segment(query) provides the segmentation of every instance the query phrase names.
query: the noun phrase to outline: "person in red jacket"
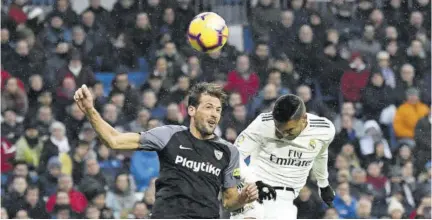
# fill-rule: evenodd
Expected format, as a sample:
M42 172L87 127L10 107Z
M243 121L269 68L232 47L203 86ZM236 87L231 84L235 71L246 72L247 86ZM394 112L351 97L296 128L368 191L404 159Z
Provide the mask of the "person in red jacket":
M367 68L365 63L360 53L354 52L351 57L350 69L344 71L343 75L341 79L341 90L343 97L345 101L356 102L360 101L361 97L362 91L366 86L368 82L370 76L370 72Z
M13 168L13 164L12 162L14 158L16 153L16 149L15 146L10 143L6 138L2 137L1 138L1 149L0 147L1 153L1 174L6 173L12 170Z
M243 104L245 104L258 92L260 83L259 77L256 73L251 71L250 67L249 58L247 55L242 55L237 58L236 66L236 70L229 72L227 78L227 82L224 89L229 92L237 92L241 94Z
M67 192L68 192L70 204L72 211L76 212L77 213L83 213L85 210L87 206L88 202L85 196L80 192L74 189L73 188L73 184L72 177L67 175L62 175L58 180L58 191ZM57 196L57 194L54 194L49 197L47 202L46 205L46 209L49 213L53 211L56 204Z

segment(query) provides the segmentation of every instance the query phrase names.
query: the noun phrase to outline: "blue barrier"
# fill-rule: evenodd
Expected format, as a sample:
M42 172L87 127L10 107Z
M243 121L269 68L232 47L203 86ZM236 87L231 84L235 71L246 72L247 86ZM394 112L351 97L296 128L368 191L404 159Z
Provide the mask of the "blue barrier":
M100 72L95 74L97 80L101 81L104 87L104 91L105 95L108 95L111 89L111 83L115 76L115 73L109 72ZM136 87L138 87L143 84L146 80L148 75L148 72L128 72L128 77L130 84Z
M244 52L248 53L252 53L254 49L254 45L252 35L251 28L248 26L243 26L243 36Z

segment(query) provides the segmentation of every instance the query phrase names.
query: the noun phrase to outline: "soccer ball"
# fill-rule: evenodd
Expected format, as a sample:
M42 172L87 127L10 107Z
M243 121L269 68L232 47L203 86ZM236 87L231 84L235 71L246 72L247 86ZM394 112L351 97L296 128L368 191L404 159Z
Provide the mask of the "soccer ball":
M212 12L205 12L201 13L194 17L189 26L187 35L189 43L196 50L202 52L208 53L216 51L221 49L227 41L228 35L228 28L223 18L217 14Z

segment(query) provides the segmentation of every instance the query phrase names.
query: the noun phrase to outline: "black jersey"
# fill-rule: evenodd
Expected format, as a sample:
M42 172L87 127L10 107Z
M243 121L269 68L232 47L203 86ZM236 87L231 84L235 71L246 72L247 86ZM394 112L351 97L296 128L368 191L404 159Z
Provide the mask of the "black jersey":
M202 140L195 138L187 127L170 125L160 127L141 133L140 148L144 150L152 150L158 152L160 163L160 175L156 182L156 200L152 210L152 218L168 218L172 219L181 218L219 218L219 212L220 202L217 198L221 188L228 188L235 187L240 183L239 154L237 148L219 137L207 140Z

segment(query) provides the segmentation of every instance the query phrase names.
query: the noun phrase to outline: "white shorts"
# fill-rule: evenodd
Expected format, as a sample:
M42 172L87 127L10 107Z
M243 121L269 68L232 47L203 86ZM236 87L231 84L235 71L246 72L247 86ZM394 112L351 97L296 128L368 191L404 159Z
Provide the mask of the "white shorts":
M247 218L254 219L282 219L286 220L297 219L297 207L292 203L295 198L295 194L291 191L287 191L279 190L277 192L277 200L266 200L261 204L257 202L252 203L247 205L243 208L243 212L239 213L231 213L231 219L243 219Z

